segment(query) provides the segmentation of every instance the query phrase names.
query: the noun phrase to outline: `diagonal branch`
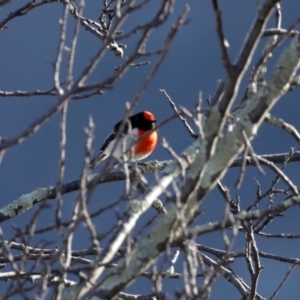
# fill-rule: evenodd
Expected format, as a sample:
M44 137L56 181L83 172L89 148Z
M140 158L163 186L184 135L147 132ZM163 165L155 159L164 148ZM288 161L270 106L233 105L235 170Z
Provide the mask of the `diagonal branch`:
M181 155L189 162L190 168L186 175L186 179L181 188L181 213L188 222L204 198L222 177L230 166L235 157L241 150L244 144L244 139L239 126L235 126L231 131L215 140L215 125L211 128L207 125L212 125L213 120L217 120L221 112L211 109L210 120L206 119L203 126L205 140L197 140L185 151L189 151L190 155ZM93 295L95 299L112 298L140 274L178 237L185 237L185 230L178 223L178 209L176 203L176 195L168 199L170 204L167 208L168 213L160 217L157 223L146 236L141 239L129 257L120 260L120 267L109 271L99 283L96 288L89 296ZM245 131L248 138L252 139L268 111L289 88L290 81L299 67L300 59L300 41L297 36L285 50L276 65L267 86L262 88L236 115ZM166 175L161 178L159 186L155 186L143 199L139 199L139 204L137 208L137 199L130 202L129 206L140 214L144 212L152 198L158 196L158 189L164 188L172 182L178 173L178 169L182 170L182 162L170 173L171 169L166 167ZM118 237L111 244L110 253L105 256L103 263L109 262L116 249L112 248L119 245L130 232L133 224L137 219L136 214L123 223L123 229ZM260 211L252 211L247 213L241 212L234 217L241 220L246 217L262 218ZM300 197L296 196L291 199L280 208L284 209L300 201ZM100 267L95 273L97 278L103 271ZM265 213L274 209L272 208L263 212ZM73 295L77 291L73 290Z

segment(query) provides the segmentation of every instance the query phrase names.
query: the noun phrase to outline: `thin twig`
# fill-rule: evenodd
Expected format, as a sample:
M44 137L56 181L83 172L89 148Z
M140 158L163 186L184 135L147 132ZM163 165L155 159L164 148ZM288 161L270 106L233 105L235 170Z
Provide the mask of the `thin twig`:
M285 282L287 281L288 277L289 277L296 266L296 264L293 264L289 269L286 274L282 281L274 292L269 299L270 300L274 299L276 295L277 295L279 291L282 287Z
M187 122L186 118L183 117L182 114L180 114L177 108L175 103L174 102L164 89L160 89L160 91L164 94L172 108L174 110L178 117L183 123L185 127L188 131L191 136L191 137L196 138L198 137L198 135L194 133L193 129L190 126Z
M219 6L218 0L212 0L217 27L217 31L219 43L222 55L222 61L224 66L226 70L230 77L231 74L234 70L229 57L228 50L229 46L228 42L225 37L224 32L223 24L222 20L221 15L222 14Z

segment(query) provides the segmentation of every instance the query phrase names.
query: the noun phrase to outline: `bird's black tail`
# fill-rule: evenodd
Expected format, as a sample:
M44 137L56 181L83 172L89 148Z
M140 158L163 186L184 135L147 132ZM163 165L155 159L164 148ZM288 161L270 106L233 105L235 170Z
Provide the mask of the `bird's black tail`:
M94 158L90 161L89 165L93 168L94 168L98 165L104 160L107 158L107 154L106 154L102 152L100 153Z

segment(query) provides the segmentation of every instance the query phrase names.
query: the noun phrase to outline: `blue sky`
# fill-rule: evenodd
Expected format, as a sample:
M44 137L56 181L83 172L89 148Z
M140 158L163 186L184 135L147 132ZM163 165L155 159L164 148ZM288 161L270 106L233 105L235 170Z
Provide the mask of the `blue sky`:
M177 105L190 109L194 108L201 92L204 100L215 92L218 79L224 78L225 74L219 50L212 6L209 1L176 1L173 15L162 27L154 31L146 47L153 51L163 40L187 2L190 7L189 22L177 35L166 58L154 79L150 83L135 112L146 110L153 111L159 123L174 113L159 89L165 89ZM9 28L0 33L0 91L24 90L29 91L49 89L53 87L53 68L59 40L59 28L58 19L62 16L63 6L59 3L53 3L34 10L27 15L15 19L8 23ZM84 129L88 124L88 119L91 115L96 126L93 148L95 154L115 123L121 119L125 110L125 103L132 101L153 65L154 58L145 58L153 64L132 69L103 95L94 96L88 99L70 102L67 119L67 152L65 182L79 178L83 164L86 139ZM13 147L6 153L0 167L0 197L2 206L38 187L46 187L57 183L59 148L59 115L56 115L37 132L21 144ZM8 138L13 137L56 102L56 97L36 96L31 98L13 97L1 97L0 102L0 134ZM220 2L223 13L225 34L230 45L230 55L233 62L237 56L256 13L256 1L245 1L225 0ZM291 137L271 125L263 124L253 144L256 154L266 154L288 152L291 147L299 147ZM274 175L267 171L268 176L263 176L253 166L247 170L241 190L236 190L233 186L238 177L239 169L229 170L223 182L231 188L232 195L241 195L243 209L255 199L256 185L253 177L257 178L266 189ZM74 79L78 76L101 45L101 41L81 28L75 62ZM258 290L261 294L268 297L283 277L290 265L263 260L264 265ZM179 120L174 120L159 129L160 142L163 136L178 154L193 141ZM283 98L272 110L273 114L286 120L299 129L299 91L297 90ZM262 250L289 257L299 257L299 240L283 240L258 238L258 244ZM117 199L123 193L124 183L110 183L97 187L89 207L91 212ZM217 191L212 191L201 207L206 211L200 222L219 221L224 209L224 202ZM277 233L282 232L299 233L299 209L295 207L285 213L285 218L278 219L267 229ZM106 77L121 63L121 59L108 52L87 82L93 82ZM23 229L36 209L34 208L19 217L1 224L3 238L7 240L14 236L12 224ZM238 299L239 295L224 279L220 279L213 290L211 299ZM297 0L283 1L283 27L287 27L299 17L299 4ZM296 270L278 295L294 300L300 291L296 281L300 273ZM106 232L116 222L116 211L112 210L93 220L100 233ZM157 1L133 19L129 18L124 25L125 30L150 17L158 8ZM53 223L55 200L50 200L48 209L41 213L37 226L43 227ZM95 0L88 0L83 15L97 21L102 3ZM74 250L89 246L89 238L86 234L86 228L78 228L74 241ZM213 247L224 247L220 233L200 237L197 241ZM64 195L63 219L68 220L77 193ZM25 2L18 0L6 5L0 11L0 21ZM165 160L171 158L168 152L159 145L149 159ZM53 247L59 245L59 234L53 232L44 237L38 236L31 239L32 247L42 238L53 240ZM234 270L249 281L245 262L237 260ZM287 172L298 185L298 162L288 166ZM148 280L142 279L142 288L133 285L128 291L139 293L151 288ZM173 290L174 285L180 289L183 282L166 279L163 283L165 290ZM70 17L66 44L70 45L75 20ZM130 54L135 45L133 38L126 42L125 56ZM249 74L249 69L242 82L238 98L243 94ZM234 249L241 250L244 246L243 238L238 238ZM271 68L283 47L276 51L270 63ZM262 41L251 65L255 64L261 52ZM127 203L121 203L118 209L123 211ZM272 17L268 27L272 27L275 21ZM149 181L153 183L153 176L148 176Z

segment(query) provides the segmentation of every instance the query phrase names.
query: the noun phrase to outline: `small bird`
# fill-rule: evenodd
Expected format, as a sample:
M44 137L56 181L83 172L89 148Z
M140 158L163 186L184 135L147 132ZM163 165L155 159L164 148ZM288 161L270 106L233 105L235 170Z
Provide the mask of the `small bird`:
M156 146L158 137L155 128L155 123L156 121L154 116L151 112L143 111L128 118L123 127L122 134L116 139L119 129L122 125L122 121L118 122L114 127L113 131L104 142L100 150L100 152L95 158L90 161L89 165L93 168L100 164L104 160L111 155L118 160L123 158L124 153L129 160L140 160L145 158L152 153Z

